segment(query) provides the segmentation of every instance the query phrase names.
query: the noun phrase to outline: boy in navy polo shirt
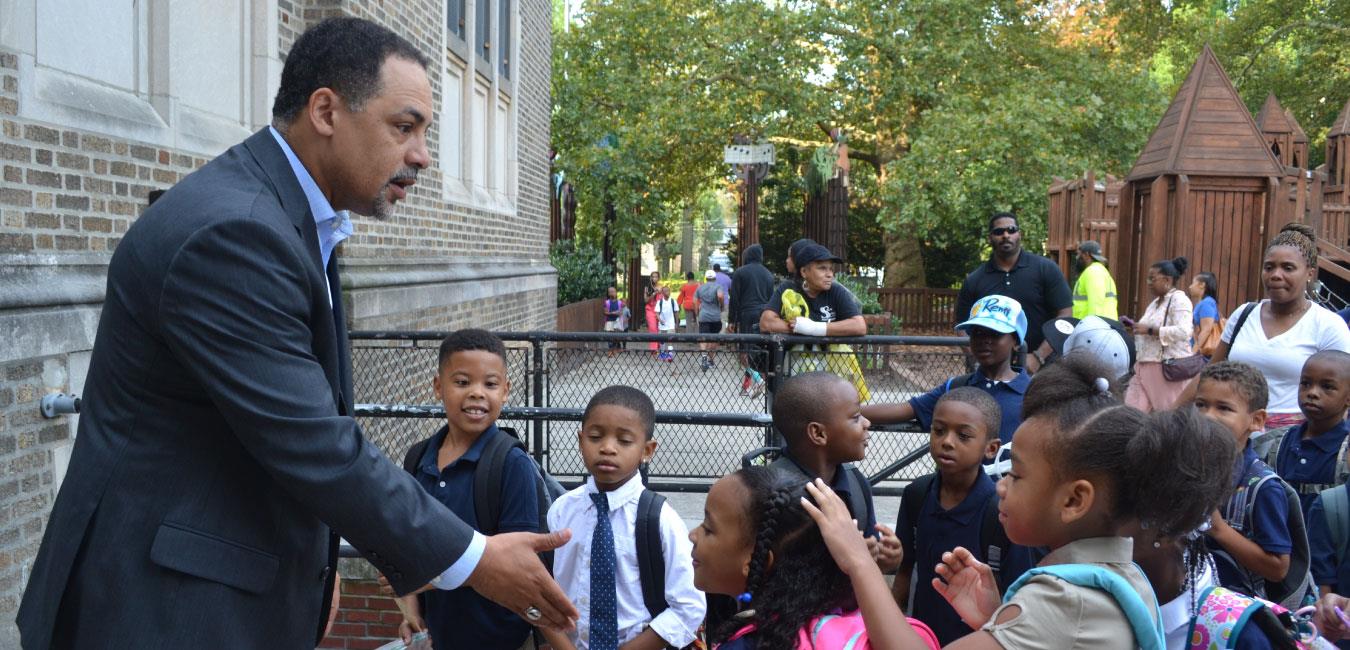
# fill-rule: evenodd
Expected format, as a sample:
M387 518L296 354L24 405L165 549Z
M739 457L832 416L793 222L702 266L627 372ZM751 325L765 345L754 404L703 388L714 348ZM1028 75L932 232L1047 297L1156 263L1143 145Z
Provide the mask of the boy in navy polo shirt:
M1278 478L1259 485L1255 494L1247 494L1251 487L1247 478L1270 470L1254 453L1250 440L1251 434L1264 428L1269 391L1265 378L1255 367L1245 363L1225 361L1207 366L1199 376L1194 403L1198 411L1229 429L1242 453L1233 477L1235 491L1226 504L1212 514L1206 542L1215 559L1218 583L1226 588L1246 594L1265 597L1264 583L1283 581L1289 570L1294 543L1290 532L1288 502ZM1249 521L1246 515L1249 501L1251 514Z
M874 423L885 424L905 422L916 419L924 429L930 428L938 400L950 390L964 386L975 387L988 393L996 402L1002 415L996 432L1001 443L1010 442L1020 422L1021 404L1031 377L1023 370L1011 365L1014 353L1025 341L1027 321L1020 304L1014 299L1000 295L991 295L976 301L967 320L955 327L970 334L970 350L978 363L977 372L947 379L927 393L915 397L904 403L879 403L865 406L862 413Z
M501 514L496 522L478 522L474 505L474 476L483 450L491 436L509 436L495 425L510 389L503 342L496 336L483 330L467 329L449 334L440 345L438 371L433 380L433 390L446 409L446 423L433 436L410 449L409 458L415 465L414 475L423 488L476 530L497 533L526 531L540 532L540 512L536 488L538 473L533 461L519 447L510 448L502 469ZM466 586L451 591L430 590L416 596L403 597L405 620L400 626L400 635L406 640L415 631L427 630L437 648L477 648L507 650L519 648L530 634L531 628L519 615L492 602Z
M1350 354L1337 350L1326 350L1314 354L1306 360L1301 371L1297 402L1307 421L1289 430L1278 446L1273 465L1278 474L1298 491L1306 522L1313 501L1320 492L1345 481L1338 473L1338 465L1344 466L1342 459L1348 428L1345 415L1350 405Z
M995 434L1002 418L998 403L986 392L971 386L956 387L939 397L930 422L930 453L938 472L915 480L905 489L896 529L903 548L903 560L892 587L897 603L911 616L928 624L944 646L970 633L970 628L944 597L931 586L943 554L959 546L969 549L980 562L989 563L991 554L997 554L994 565L1007 560L1001 553L1011 548L996 517L998 502L994 482L984 471L983 463L999 449L999 439ZM1000 571L1000 582L1007 585L1010 567L1005 564ZM994 545L998 550L990 552L987 543L995 538L1003 541ZM984 530L991 525L999 530Z
M827 371L814 371L792 376L781 383L772 405L773 423L787 443L780 456L771 465L779 470L801 476L804 480L823 479L848 505L880 568L885 572L894 571L900 564L900 543L893 530L877 523L872 493L866 477L851 463L864 460L870 422L861 413L858 392L849 381Z

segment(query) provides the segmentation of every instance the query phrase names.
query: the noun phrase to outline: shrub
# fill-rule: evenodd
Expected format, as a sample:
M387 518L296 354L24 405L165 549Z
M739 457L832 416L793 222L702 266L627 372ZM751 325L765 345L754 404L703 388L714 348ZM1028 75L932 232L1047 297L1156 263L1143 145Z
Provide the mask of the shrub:
M850 290L858 300L863 314L877 314L882 313L883 309L879 301L879 297L875 290L874 285L870 280L848 276L841 275L836 277L836 281L840 283Z
M592 246L576 243L571 240L560 240L551 245L549 253L550 262L557 271L557 304L560 306L589 299L605 297L607 288L614 283L613 269L605 265L601 251Z

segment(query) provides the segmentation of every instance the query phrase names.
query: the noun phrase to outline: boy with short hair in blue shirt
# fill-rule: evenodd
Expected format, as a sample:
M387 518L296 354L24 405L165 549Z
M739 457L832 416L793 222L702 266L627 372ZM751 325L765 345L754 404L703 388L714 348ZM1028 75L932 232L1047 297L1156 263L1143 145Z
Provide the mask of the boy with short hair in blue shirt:
M1273 465L1278 474L1298 492L1306 522L1313 501L1321 491L1346 481L1337 469L1344 468L1345 441L1350 428L1345 419L1346 410L1350 407L1350 354L1339 350L1328 350L1315 353L1305 361L1301 372L1297 402L1307 421L1287 431L1275 452Z
M941 563L943 554L959 546L970 550L978 560L997 565L1010 559L1002 555L1012 547L997 519L998 500L994 481L985 472L983 462L999 450L999 439L996 435L1002 414L994 399L982 390L967 386L954 388L939 398L931 420L929 442L930 454L938 471L915 480L905 489L895 530L904 549L903 560L892 587L895 600L909 615L928 624L944 646L970 633L970 628L942 595L932 587L936 564ZM1000 568L1000 583L1007 584L1014 569L1004 564ZM986 547L992 541L996 551ZM991 525L998 530L985 530Z
M923 428L929 429L938 400L950 390L964 386L975 387L991 395L999 407L1001 414L999 426L995 431L1002 443L1009 443L1021 421L1021 406L1025 392L1031 381L1026 371L1011 364L1018 347L1025 344L1027 319L1018 300L1001 295L989 295L975 302L967 320L955 327L970 335L970 350L978 365L976 372L947 379L925 394L917 396L904 403L887 403L869 404L863 408L864 415L875 424L893 424L917 419Z
M1219 585L1253 596L1265 597L1264 583L1281 582L1289 571L1293 546L1289 526L1288 500L1279 478L1257 485L1256 494L1249 494L1245 477L1271 470L1256 456L1250 441L1251 434L1264 428L1268 389L1264 376L1254 367L1244 363L1227 361L1207 366L1200 374L1193 405L1202 414L1222 424L1233 433L1237 446L1243 450L1234 473L1234 494L1226 505L1213 513L1206 543L1214 555ZM1248 502L1251 510L1250 522L1245 520Z
M504 346L500 338L484 330L466 329L451 333L442 342L432 388L446 410L446 423L433 436L411 447L404 464L425 489L473 528L489 534L526 531L540 532L540 506L537 493L538 469L521 448L511 447L502 466L500 518L493 522L478 522L474 496L474 478L484 449L493 436L510 436L495 425L510 390ZM401 599L405 615L399 634L406 640L416 631L427 630L437 648L472 648L517 650L529 636L532 627L517 614L493 603L467 586L452 590L431 590Z

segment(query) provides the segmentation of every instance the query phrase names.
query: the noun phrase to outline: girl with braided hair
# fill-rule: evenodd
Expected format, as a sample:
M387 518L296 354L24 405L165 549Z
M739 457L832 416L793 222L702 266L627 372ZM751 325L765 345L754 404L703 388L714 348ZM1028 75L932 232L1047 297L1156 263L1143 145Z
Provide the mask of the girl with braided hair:
M1253 365L1266 377L1269 388L1266 430L1298 425L1304 421L1298 405L1298 389L1303 363L1315 353L1324 350L1350 351L1350 331L1335 313L1313 302L1310 288L1315 280L1319 264L1315 231L1306 224L1292 223L1285 226L1269 243L1262 262L1261 278L1266 299L1239 306L1228 319L1219 343L1211 359L1211 364L1226 360L1241 361ZM1178 403L1188 403L1192 396L1184 395ZM1258 455L1264 448L1258 441Z
M859 650L871 648L850 580L832 559L819 530L802 506L805 485L796 476L768 467L750 467L723 477L708 492L703 523L691 532L695 587L707 593L736 596L743 611L710 631L709 639L718 650L775 650L795 648L842 650L845 646ZM923 623L911 622L929 641L925 647L937 648L936 639ZM864 544L854 524L853 535ZM884 597L895 607L887 589Z

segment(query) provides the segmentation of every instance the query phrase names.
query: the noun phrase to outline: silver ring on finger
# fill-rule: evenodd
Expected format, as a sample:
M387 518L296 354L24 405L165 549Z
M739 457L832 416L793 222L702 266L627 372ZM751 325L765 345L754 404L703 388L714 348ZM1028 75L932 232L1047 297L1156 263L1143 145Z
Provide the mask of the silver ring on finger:
M524 610L523 613L525 619L533 623L538 621L543 618L543 613L538 607L531 605Z

